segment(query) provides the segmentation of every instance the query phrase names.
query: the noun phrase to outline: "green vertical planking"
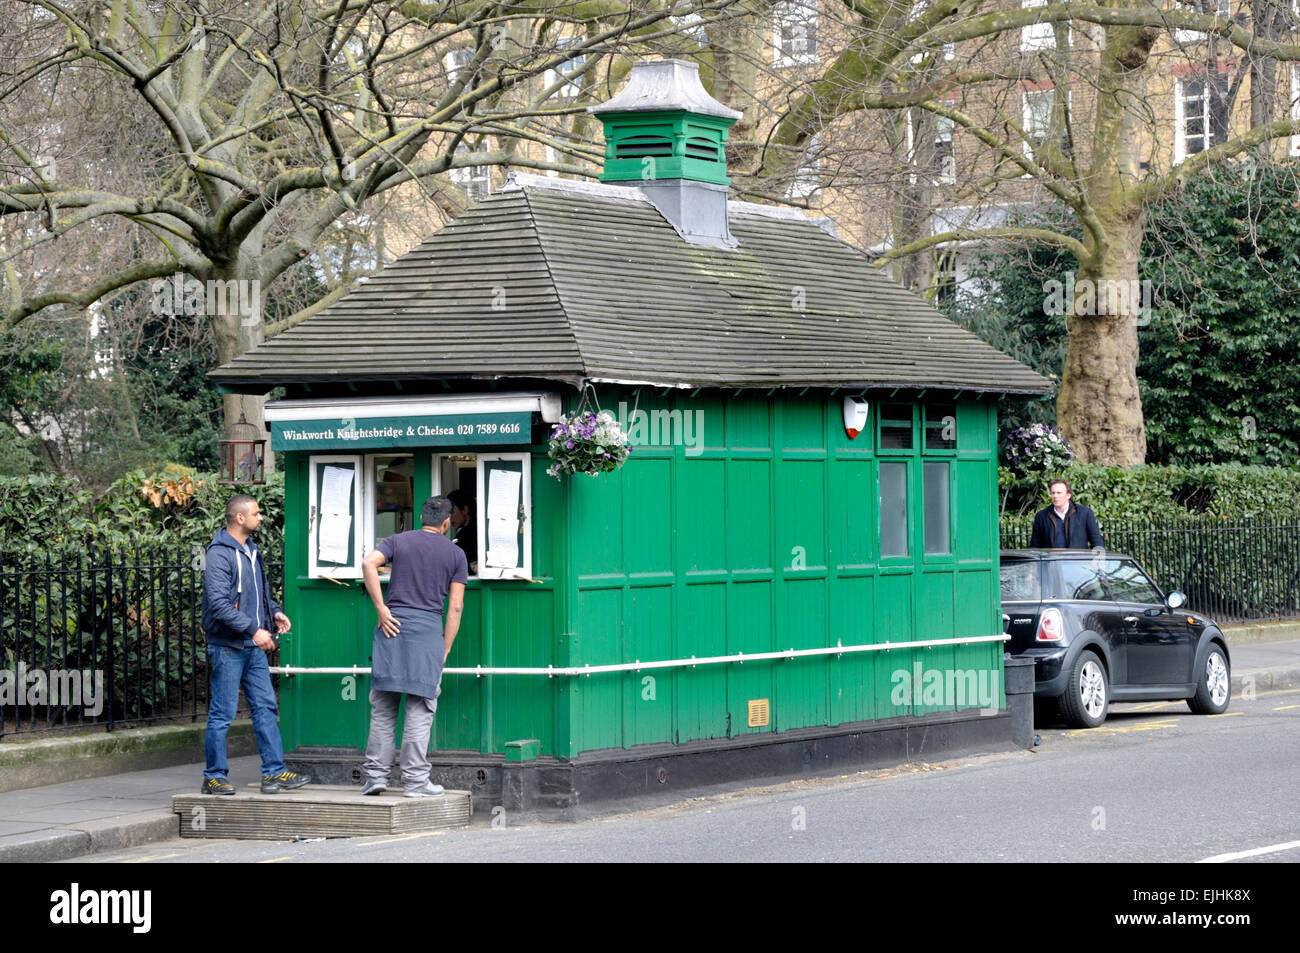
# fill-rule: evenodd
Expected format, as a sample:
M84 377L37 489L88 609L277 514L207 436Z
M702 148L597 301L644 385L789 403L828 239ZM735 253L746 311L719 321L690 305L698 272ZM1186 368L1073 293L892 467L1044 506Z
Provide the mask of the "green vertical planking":
M660 445L637 447L621 472L550 479L544 449L534 446L534 583L472 583L452 665L528 666L600 664L992 634L997 633L995 416L991 402L958 401L958 451L927 455L919 422L912 451L874 451L874 423L856 439L847 438L836 397L658 393L608 390L601 403L629 418L633 408L645 413L642 434ZM448 676L440 703L436 740L440 748L498 752L512 737L541 737L544 752L572 755L583 751L870 720L946 706L894 705L895 672L911 677L912 668L1001 671L1001 645L985 645L864 653L567 678ZM341 586L305 579L306 535L299 507L288 507L285 602L296 623L287 663L313 665L367 664L374 613L357 582ZM283 680L286 743L361 745L368 717L368 678L357 679L355 702L343 702L341 680L320 677ZM909 556L881 565L879 554L879 464L882 459L908 461ZM949 460L952 555L924 557L922 464L927 459ZM289 501L306 499L306 455L288 454L286 494ZM773 718L767 727L748 727L748 702L768 699ZM427 463L418 451L417 480L428 481Z

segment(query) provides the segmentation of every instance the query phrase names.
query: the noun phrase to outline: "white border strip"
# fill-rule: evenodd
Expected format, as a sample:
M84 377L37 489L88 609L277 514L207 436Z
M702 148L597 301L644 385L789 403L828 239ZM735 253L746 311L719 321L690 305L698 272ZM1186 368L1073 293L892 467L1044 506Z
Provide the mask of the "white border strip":
M992 636L844 646L774 652L682 659L562 668L550 666L544 668L502 667L445 668L442 674L473 675L477 676L498 675L588 676L596 674L717 664L845 654L849 653L1008 641L1009 635L1001 634ZM358 675L371 673L370 667L312 667L278 666L270 669L271 673L291 676L312 674L333 675Z
M391 416L434 416L473 413L540 412L545 421L554 422L560 418L561 400L559 394L546 392L475 394L397 398L308 399L274 401L266 403L264 420L278 422L327 418L353 418L364 419Z

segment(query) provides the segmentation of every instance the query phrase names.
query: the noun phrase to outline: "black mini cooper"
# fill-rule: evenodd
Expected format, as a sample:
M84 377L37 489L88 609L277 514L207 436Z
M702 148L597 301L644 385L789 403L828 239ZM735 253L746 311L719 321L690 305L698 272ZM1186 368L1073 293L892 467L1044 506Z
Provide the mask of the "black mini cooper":
M1001 598L1008 653L1035 660L1036 698L1057 698L1063 718L1074 727L1095 727L1105 721L1110 701L1186 699L1193 713L1216 714L1227 710L1230 696L1230 661L1225 637L1212 620L1181 608L1186 598L1176 590L1165 596L1131 557L1100 550L1014 550L1001 552Z

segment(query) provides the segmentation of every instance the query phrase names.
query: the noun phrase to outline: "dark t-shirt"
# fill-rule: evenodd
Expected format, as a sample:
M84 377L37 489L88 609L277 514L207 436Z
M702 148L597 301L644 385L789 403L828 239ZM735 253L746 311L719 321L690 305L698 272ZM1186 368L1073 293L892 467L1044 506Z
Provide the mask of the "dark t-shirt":
M463 552L444 536L422 530L415 530L394 535L382 540L376 547L386 558L392 569L384 602L390 608L407 607L441 614L449 586L453 582L466 583L468 571L467 561Z

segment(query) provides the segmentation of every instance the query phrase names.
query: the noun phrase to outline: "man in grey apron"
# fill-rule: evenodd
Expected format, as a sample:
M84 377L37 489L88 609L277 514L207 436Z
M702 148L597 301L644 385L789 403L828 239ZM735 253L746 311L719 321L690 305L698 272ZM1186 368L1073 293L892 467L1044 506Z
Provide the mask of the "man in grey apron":
M445 496L436 496L424 503L420 529L384 538L363 560L363 581L379 616L373 638L371 692L371 719L363 771L362 794L377 795L385 791L395 755L395 731L400 698L406 696L404 728L401 745L401 775L405 797L442 796L444 788L429 781L428 744L439 692L442 670L460 625L467 572L467 557L447 537L453 505ZM391 561L392 567L385 600L377 570Z

